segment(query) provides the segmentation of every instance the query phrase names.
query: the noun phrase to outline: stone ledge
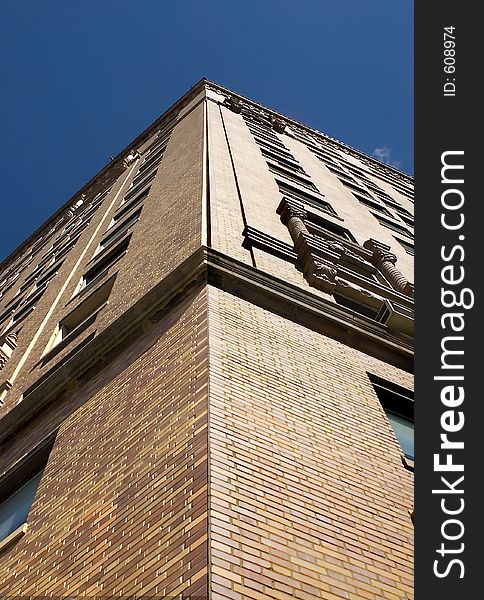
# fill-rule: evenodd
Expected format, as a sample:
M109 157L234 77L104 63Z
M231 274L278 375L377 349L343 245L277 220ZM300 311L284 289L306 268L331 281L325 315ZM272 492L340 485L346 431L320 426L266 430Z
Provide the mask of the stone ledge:
M0 421L0 443L19 429L74 382L83 382L98 368L105 368L107 356L113 358L146 331L146 326L151 326L166 315L182 298L194 293L204 285L210 284L311 329L404 370L411 371L413 362L413 349L412 340L399 337L388 332L386 327L339 305L241 262L210 248L201 247L110 325L100 332L88 343L59 364L55 365L23 393L22 401L12 408Z
M24 536L27 531L28 527L28 523L23 523L23 524L7 536L7 537L0 541L0 552L2 552L8 547L12 544L19 540L20 538Z

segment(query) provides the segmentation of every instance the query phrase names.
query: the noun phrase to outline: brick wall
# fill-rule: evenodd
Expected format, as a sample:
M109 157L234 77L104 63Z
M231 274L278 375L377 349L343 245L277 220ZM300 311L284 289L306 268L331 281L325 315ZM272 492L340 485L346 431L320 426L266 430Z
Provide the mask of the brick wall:
M26 535L2 554L0 562L0 593L10 596L144 595L205 597L207 584L207 350L206 291L201 290L196 297L186 301L157 325L143 340L120 356L99 378L70 398L71 416L59 415L54 406L50 415L53 420L64 417L29 516L29 528ZM40 421L14 440L4 454L4 468L22 456L28 446L42 439L43 429Z
M209 288L210 369L210 501L212 584L213 598L280 598L369 600L412 597L412 548L413 528L409 513L413 506L413 475L402 466L400 448L365 372L369 371L406 387L412 387L411 375L219 290Z

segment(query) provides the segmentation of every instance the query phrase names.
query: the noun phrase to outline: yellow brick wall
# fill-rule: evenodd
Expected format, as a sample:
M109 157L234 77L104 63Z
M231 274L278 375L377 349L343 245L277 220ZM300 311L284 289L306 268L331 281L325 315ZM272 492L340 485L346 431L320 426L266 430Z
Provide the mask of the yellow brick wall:
M156 326L139 345L134 345L102 374L101 379L80 391L81 398L72 397L71 406L84 403L62 423L29 516L29 527L26 535L2 554L0 562L0 592L8 596L113 596L154 595L159 597L184 595L205 596L207 587L207 350L206 290L201 290L197 297L186 301ZM13 462L25 452L25 436L13 441L4 456ZM31 444L42 439L42 426L29 431ZM52 406L51 419L59 417Z
M413 475L402 466L401 450L365 372L369 371L406 387L412 387L412 378L409 374L219 290L209 288L210 371L210 497L212 588L214 599L310 598L368 600L412 597L412 548L413 528L409 513L413 506Z

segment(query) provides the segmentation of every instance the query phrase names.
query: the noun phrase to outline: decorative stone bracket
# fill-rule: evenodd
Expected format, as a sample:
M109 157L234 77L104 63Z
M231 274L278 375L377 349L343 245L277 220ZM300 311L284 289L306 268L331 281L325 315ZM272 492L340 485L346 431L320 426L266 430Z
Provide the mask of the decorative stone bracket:
M6 364L11 357L14 351L17 346L17 337L16 333L12 333L7 334L4 339L0 339L0 371L4 368Z
M233 112L238 114L240 113L242 108L242 104L239 99L238 99L233 96L230 96L225 99L224 104Z
M312 237L303 221L307 218L307 213L301 203L284 197L277 210L282 222L287 226L294 243L295 250L297 254L296 266L302 271L309 284L327 293L332 293L336 285L336 277L338 273L336 265L339 257L338 253L329 251L325 257L315 255L310 245L309 241Z
M394 254L390 252L391 247L371 238L365 242L362 246L372 252L372 262L383 274L396 290L408 296L413 298L414 294L414 287L395 266L397 258Z
M140 156L139 152L135 150L131 150L124 160L123 162L123 166L124 168L128 168L133 162L139 158L140 158Z
M270 113L266 113L258 110L254 110L254 108L235 97L231 95L225 97L223 104L233 112L237 114L240 114L243 108L250 111L256 118L262 119L266 122L270 122L271 126L276 132L281 134L284 133L287 124L281 119L275 116L271 116Z
M310 233L305 223L309 216L303 204L291 198L283 197L277 210L283 224L287 226L294 244L294 249L297 255L296 265L310 285L326 293L333 294L337 289L346 296L378 310L385 300L395 295L393 291L383 289L381 285L371 279L371 275L377 270L382 273L395 291L409 296L409 307L413 296L413 287L395 266L396 256L389 252L390 248L381 243L371 239L361 247L354 249L337 240L324 238ZM348 276L349 280L340 276L342 271L353 273L354 277ZM365 279L359 274L366 274ZM398 297L392 301L399 301Z
M286 125L285 122L280 119L274 117L274 118L271 119L273 129L278 133L282 134L285 130Z

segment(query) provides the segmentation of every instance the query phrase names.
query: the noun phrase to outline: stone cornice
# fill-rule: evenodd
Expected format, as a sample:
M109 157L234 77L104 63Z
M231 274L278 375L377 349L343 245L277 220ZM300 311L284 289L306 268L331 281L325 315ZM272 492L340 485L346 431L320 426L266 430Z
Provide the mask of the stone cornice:
M406 370L412 371L413 350L411 339L394 335L383 326L367 318L312 293L238 261L215 250L202 247L136 303L122 314L119 318L85 345L73 350L60 364L56 365L24 393L22 401L9 411L0 422L0 443L7 438L58 396L81 385L106 365L168 313L182 299L195 292L208 283L313 330Z
M214 82L208 80L204 80L207 88L225 94L233 99L243 103L247 106L256 108L259 111L264 112L271 121L279 121L304 132L309 133L324 142L327 142L360 159L363 158L381 169L397 176L412 184L414 180L412 176L367 154L362 151L317 130L262 105L257 102Z

